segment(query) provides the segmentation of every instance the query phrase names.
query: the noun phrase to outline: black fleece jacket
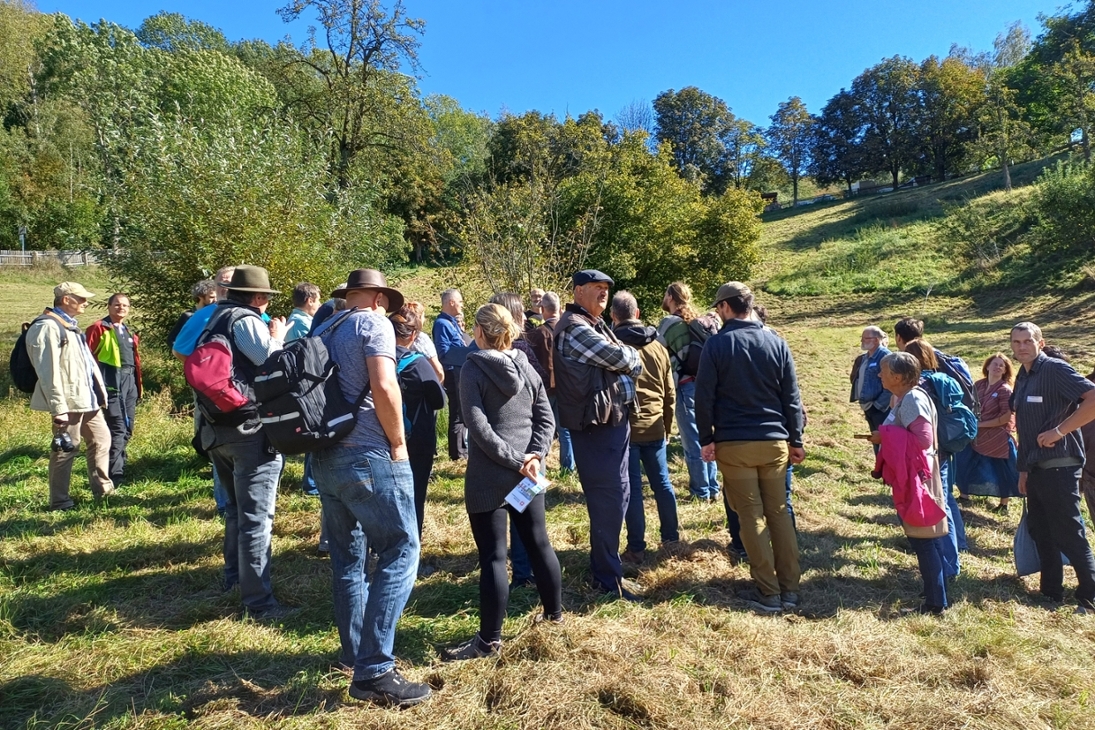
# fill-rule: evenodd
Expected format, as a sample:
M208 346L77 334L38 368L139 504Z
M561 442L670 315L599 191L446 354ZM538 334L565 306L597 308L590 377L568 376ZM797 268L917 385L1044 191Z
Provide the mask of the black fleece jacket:
M774 332L755 321L733 319L726 322L720 331L704 344L696 379L695 410L701 445L725 441L751 441L786 440L792 448L802 446L803 416L794 363L787 343Z

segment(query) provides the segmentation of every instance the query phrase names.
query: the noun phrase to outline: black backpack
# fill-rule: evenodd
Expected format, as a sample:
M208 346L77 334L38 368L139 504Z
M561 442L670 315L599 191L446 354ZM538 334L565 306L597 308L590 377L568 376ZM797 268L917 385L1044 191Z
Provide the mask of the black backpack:
M688 327L690 338L686 359L679 372L683 375L695 377L698 372L699 363L704 344L710 337L718 333L720 327L717 315L709 313L695 318L688 323Z
M354 402L347 402L337 376L340 367L331 358L323 337L333 332L347 320L354 310L349 310L321 332L288 343L282 350L273 353L257 371L254 381L254 391L264 432L274 448L285 454L300 454L328 448L348 435L355 427L360 406L370 390L371 382Z
M28 329L34 324L45 319L52 319L58 322L64 334L60 347L65 347L68 343L68 332L70 328L54 315L46 313L38 316L31 323L22 323L22 330L11 353L9 364L9 369L12 382L18 390L29 394L33 393L39 378L30 358L26 342Z

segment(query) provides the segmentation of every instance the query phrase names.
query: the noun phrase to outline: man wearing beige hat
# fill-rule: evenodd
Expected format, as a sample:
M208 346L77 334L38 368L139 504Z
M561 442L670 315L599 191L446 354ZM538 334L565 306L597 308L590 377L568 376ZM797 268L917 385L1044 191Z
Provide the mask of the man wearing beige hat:
M316 327L312 336L321 338L338 368L339 383L346 399L360 404L354 430L334 446L313 453L313 474L320 494L333 571L334 614L341 644L340 665L353 671L349 694L356 699L401 707L417 704L431 696L429 685L406 680L395 666L394 647L396 624L411 593L417 574L420 546L414 496L414 486L404 430L402 397L396 372L396 341L393 325L385 315L403 307L404 295L388 285L383 273L372 269L358 269L349 274L346 284L331 294L345 299L349 311L333 315ZM370 552L377 557L376 568L366 571Z
M267 270L257 266L238 266L226 285L227 298L219 303L197 339L196 348L218 334L228 340L232 353L233 380L240 391L251 401L228 414L219 414L207 409L202 397L197 397L201 416L198 437L201 447L209 453L219 481L226 491L224 554L226 591L238 584L245 613L255 620L274 621L284 618L295 610L279 604L273 594L271 575L271 540L277 488L283 460L266 439L254 400L253 384L257 368L263 364L269 355L281 349L285 328L285 318L277 317L266 323L262 317L273 295L279 293L271 288Z
M106 389L99 370L76 320L94 295L77 282L64 282L54 288L54 305L34 321L27 333L27 351L38 378L31 400L31 409L51 412L54 438L49 460L50 508L56 510L66 510L76 506L69 493L72 466L82 437L87 441L87 457L90 487L97 497L104 497L115 490L109 475L109 453L111 438L102 410L107 402Z
M752 315L755 298L749 288L740 282L728 282L719 288L714 306L724 323L718 334L709 338L702 349L696 381L695 404L702 459L717 462L724 480L724 491L732 509L737 512L755 586L738 594L750 607L769 614L797 607L800 576L799 556L795 530L786 503L786 465L804 460L802 408L793 359L786 342Z

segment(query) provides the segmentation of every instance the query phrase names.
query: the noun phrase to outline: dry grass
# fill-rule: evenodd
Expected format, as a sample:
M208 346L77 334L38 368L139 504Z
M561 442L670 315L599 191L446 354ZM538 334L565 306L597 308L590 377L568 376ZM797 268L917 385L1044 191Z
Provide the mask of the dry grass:
M467 637L477 626L477 566L463 505L461 468L441 458L427 508L423 558L438 571L418 583L400 627L396 650L406 673L438 689L432 701L404 713L379 710L348 699L343 676L329 669L338 648L331 615L329 563L315 556L317 503L299 494L300 462L291 460L281 484L274 537L274 587L281 601L303 609L279 629L239 620L236 595L218 593L220 524L212 507L208 468L188 451L189 421L171 414L170 398L151 398L141 406L132 453L132 482L104 504L92 503L79 459L73 486L80 508L64 515L45 512L47 423L16 396L0 408L0 727L129 728L697 728L1095 728L1089 704L1095 684L1095 618L1044 610L1031 595L1035 583L1013 577L1009 547L1019 510L999 517L979 503L966 512L971 543L952 608L943 618L903 617L899 609L918 604L918 573L883 487L869 478L869 449L851 439L862 418L847 402L846 371L863 324L923 312L937 343L975 361L1004 345L1007 327L1024 313L1051 324L1048 335L1086 354L1095 352L1089 327L1090 301L1009 302L1004 294L996 301L843 297L766 301L796 356L810 417L807 462L796 471L795 496L804 569L802 609L777 618L752 615L733 595L748 582L748 570L727 560L721 506L680 503L683 550L650 555L636 576L649 594L643 605L605 602L586 588L588 526L578 484L564 477L549 495L549 533L563 565L565 625L534 626L535 592L521 589L512 596L501 657L456 665L440 664L434 647ZM449 283L445 272L428 272L428 283L406 279L407 291L422 297ZM670 466L680 495L688 491L678 445ZM21 285L24 299L36 308L43 283ZM648 541L656 540L656 514L648 501Z

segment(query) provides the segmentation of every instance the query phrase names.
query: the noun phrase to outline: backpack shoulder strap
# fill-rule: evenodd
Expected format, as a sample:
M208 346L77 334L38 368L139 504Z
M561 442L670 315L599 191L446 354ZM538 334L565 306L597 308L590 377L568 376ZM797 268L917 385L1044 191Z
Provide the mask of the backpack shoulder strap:
M396 369L397 375L402 373L408 367L416 361L424 356L420 353L413 351L409 351L398 360Z

